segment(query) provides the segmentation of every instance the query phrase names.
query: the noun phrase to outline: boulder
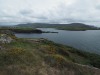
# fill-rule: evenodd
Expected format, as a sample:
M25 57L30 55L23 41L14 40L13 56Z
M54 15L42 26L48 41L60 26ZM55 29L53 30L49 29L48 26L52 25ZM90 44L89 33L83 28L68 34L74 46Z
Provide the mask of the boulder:
M13 39L9 36L6 34L1 34L0 37L0 43L8 43L12 42Z

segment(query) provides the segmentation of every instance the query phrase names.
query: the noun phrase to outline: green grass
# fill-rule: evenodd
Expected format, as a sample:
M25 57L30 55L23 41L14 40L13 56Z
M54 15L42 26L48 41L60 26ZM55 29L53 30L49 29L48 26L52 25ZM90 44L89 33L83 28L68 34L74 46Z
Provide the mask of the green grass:
M38 42L31 41L28 39L14 39L14 41L8 44L2 44L2 47L4 47L4 49L0 51L0 74L3 75L44 75L46 72L49 73L48 70L52 71L51 70L50 68L54 69L54 68L58 70L60 72L62 72L61 75L65 75L63 73L63 71L65 71L67 75L67 70L64 70L67 68L69 71L70 73L71 71L75 72L75 75L92 75L92 70L90 69L86 69L82 67L75 64L73 63L83 64L92 66L100 68L100 63L99 65L100 57L99 55L98 55L85 52L79 51L78 50L71 47L58 44L55 43L51 41L45 40ZM41 72L42 70L42 74ZM52 73L51 71L50 73Z
M42 33L42 31L38 29L29 27L0 27L0 32L6 32L7 34L7 31L10 31L11 34L11 32L16 33Z

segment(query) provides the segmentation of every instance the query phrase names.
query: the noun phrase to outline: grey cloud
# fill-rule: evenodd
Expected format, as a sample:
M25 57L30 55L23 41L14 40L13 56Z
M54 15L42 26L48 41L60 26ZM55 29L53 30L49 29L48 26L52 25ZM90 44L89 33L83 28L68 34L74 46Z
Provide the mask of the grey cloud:
M15 0L15 2L12 0L0 0L0 23L2 23L2 21L4 25L4 22L8 23L23 23L36 22L55 23L65 23L80 22L88 24L92 24L98 26L99 26L100 14L99 15L100 11L100 1L98 0L54 0L56 1L52 0L41 0L43 1L39 0Z
M26 10L28 9L24 10L21 10L19 13L22 15L26 16L32 14L34 12L31 10Z

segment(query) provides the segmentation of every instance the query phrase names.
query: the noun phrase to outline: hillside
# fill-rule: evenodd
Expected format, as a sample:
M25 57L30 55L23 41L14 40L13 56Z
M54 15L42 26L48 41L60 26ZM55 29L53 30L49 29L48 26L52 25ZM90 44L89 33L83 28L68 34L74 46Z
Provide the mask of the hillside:
M3 27L5 26L1 26L0 28L0 32L4 31L8 31L7 30L12 32L15 33L35 33L39 34L44 33L57 33L59 32L47 31L42 31L42 30L30 27L22 27L24 26L20 27L7 26Z
M42 39L19 39L15 37L12 33L7 34L8 32L4 33L6 34L1 33L0 36L0 75L99 75L100 73L100 55L93 54L85 52L83 52L71 47L62 45L61 44L57 44L51 41L49 41L45 39L41 38ZM10 40L10 42L6 42L9 41ZM9 37L10 39L8 39Z
M75 31L79 31L92 30L100 30L100 28L98 28L93 26L87 25L81 23L77 23L65 24L52 24L38 23L31 23L27 24L22 24L16 25L22 27L27 27L40 28L54 28L62 30L68 30Z
M6 27L8 26L2 27L4 26L0 27L0 32L3 30L7 30L11 31L15 33L43 33L41 30L29 27L12 27L10 26Z

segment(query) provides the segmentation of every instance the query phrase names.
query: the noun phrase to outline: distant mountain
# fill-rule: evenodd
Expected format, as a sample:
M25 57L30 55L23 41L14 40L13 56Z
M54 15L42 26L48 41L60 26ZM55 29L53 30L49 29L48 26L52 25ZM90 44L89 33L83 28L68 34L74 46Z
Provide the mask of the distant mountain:
M99 28L92 26L80 23L76 23L66 24L53 24L39 23L30 23L26 24L20 24L16 26L23 27L27 27L40 28L54 28L62 30L73 30L80 31L83 30L81 31L88 30L99 30L100 28Z

